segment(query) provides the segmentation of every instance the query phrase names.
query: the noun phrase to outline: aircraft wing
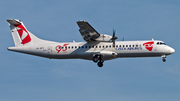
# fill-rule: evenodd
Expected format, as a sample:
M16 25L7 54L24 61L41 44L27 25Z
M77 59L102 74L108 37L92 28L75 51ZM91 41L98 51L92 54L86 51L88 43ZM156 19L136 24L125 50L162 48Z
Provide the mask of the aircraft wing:
M79 28L79 33L80 31L81 35L86 42L96 41L94 40L100 36L100 34L86 21L77 21L77 23L80 29Z

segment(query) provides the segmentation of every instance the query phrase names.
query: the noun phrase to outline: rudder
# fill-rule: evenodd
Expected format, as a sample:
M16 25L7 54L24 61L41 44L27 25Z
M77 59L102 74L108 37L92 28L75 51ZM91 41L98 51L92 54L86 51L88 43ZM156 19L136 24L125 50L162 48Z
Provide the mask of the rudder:
M22 41L19 34L18 30L17 30L16 26L21 25L20 21L19 21L12 19L8 19L7 21L9 24L11 31L14 42L15 46L19 46L23 45L22 42Z

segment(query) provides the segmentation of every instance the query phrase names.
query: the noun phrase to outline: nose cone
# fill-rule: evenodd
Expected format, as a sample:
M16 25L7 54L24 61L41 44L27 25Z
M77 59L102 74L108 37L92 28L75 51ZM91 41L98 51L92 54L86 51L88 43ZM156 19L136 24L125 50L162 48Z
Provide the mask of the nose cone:
M176 51L172 48L169 49L171 54L175 52Z

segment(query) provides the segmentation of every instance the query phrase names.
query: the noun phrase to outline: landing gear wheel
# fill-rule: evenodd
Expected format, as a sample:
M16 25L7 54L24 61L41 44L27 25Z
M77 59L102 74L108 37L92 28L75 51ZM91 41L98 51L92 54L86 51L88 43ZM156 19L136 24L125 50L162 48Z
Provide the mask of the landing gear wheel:
M99 59L95 57L93 58L93 62L97 63Z
M100 67L104 66L103 65L103 61L102 63L101 61L96 64Z
M166 60L167 59L163 58L163 62L166 62Z
M99 61L100 57L101 56L96 55L94 57L93 55L93 60L92 58L93 62L97 63Z

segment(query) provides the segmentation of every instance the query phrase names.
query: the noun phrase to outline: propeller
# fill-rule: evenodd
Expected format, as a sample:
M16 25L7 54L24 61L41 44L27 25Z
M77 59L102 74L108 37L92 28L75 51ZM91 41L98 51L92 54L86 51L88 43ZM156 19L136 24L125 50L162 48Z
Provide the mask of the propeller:
M111 39L113 43L113 47L115 47L115 40L118 38L115 36L116 30L113 29L113 34L112 39Z

